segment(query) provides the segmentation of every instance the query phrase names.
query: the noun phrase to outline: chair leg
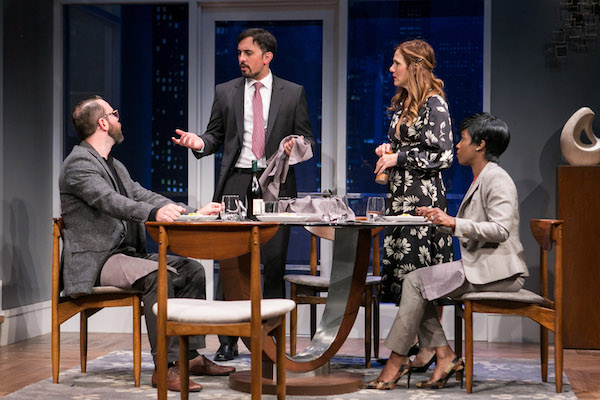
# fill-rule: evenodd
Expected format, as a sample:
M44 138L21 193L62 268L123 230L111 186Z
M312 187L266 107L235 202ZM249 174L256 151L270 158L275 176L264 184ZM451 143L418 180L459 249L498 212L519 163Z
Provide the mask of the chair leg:
M372 287L368 286L370 287L365 287L364 300L365 319L364 332L365 359L365 367L370 369L371 359L371 337L372 315Z
M139 296L135 295L133 298L133 352L134 374L134 381L135 387L140 387L141 367L141 301Z
M541 369L542 381L547 383L548 363L548 329L541 325L540 326L540 349Z
M554 356L555 358L555 364L556 386L556 393L562 393L563 373L563 341L562 322L558 322L555 328L554 344L555 350Z
M189 394L189 367L188 356L189 340L188 336L183 335L179 337L180 342L179 349L180 354L179 357L180 384L180 396L181 400L188 400Z
M373 344L374 356L376 359L379 358L380 336L380 305L379 300L377 295L377 291L374 291L373 296Z
M464 304L465 335L465 344L466 364L465 368L466 372L466 379L467 393L472 393L473 379L473 324L472 303L469 301L465 301Z
M285 346L285 315L282 315L280 323L276 330L277 354L276 360L277 380L276 393L279 400L285 399L286 395L286 371L285 367L286 361Z
M462 304L455 304L454 310L455 312L455 316L454 320L455 324L454 329L455 327L455 353L457 356L462 358L463 353L462 342L462 335L463 337L462 328L462 319L460 315L460 311L462 311ZM456 378L458 380L462 380L462 375L464 374L464 370L458 372Z
M51 332L52 340L52 369L53 383L59 383L60 361L60 325L58 322L58 316L53 315L52 326L52 334Z
M290 314L290 356L296 356L297 342L297 304L296 302L296 306L292 310ZM290 286L290 299L297 302L297 293L297 288L295 284L291 283Z
M81 372L85 374L87 367L87 343L88 335L87 337L88 329L88 317L87 310L83 310L80 314L80 358Z
M316 314L317 308L316 304L310 304L310 334L311 340L312 340L316 332L316 323L317 325L316 318Z

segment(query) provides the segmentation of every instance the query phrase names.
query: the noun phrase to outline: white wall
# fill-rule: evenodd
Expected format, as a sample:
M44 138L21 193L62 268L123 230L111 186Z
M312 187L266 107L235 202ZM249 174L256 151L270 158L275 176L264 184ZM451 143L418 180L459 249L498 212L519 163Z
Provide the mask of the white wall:
M560 148L560 134L564 125L570 116L582 106L588 106L596 112L600 112L600 80L596 79L600 67L600 52L596 49L582 53L569 52L565 62L560 71L546 66L544 54L545 42L559 26L558 12L559 0L493 0L492 5L491 102L491 112L506 121L511 131L511 143L499 162L512 176L519 191L521 223L520 235L524 246L531 275L526 282L526 288L537 292L539 285L539 250L530 232L529 220L533 218L556 218L556 167L564 163ZM540 331L535 324L528 324L524 334L527 340L537 340ZM594 124L596 135L600 132L600 124L597 118Z

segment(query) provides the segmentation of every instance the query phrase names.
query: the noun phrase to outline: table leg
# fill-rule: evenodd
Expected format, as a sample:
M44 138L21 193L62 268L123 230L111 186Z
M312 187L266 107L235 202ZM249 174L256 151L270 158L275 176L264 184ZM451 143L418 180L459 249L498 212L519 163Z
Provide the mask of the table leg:
M326 365L344 343L353 326L362 301L369 260L371 237L371 228L354 227L336 230L330 288L324 312L316 333L309 346L296 356L286 358L287 371L308 372L308 374L287 374L287 395L299 394L326 395L352 392L362 388L362 375L345 373L317 375L309 373ZM276 346L272 338L264 341L264 351L270 360L276 361ZM263 378L263 393L268 394L275 394L274 382L270 385L267 379ZM235 378L240 380L236 388L242 388L244 377L237 374ZM237 267L242 267L238 262Z

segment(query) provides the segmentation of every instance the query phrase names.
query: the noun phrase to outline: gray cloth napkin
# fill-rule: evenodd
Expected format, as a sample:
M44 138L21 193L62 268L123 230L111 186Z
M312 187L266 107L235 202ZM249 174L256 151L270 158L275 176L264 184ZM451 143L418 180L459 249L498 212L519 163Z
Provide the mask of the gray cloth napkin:
M305 214L310 214L308 221L329 221L333 215L346 216L345 220L348 222L355 222L355 214L351 208L339 197L315 197L307 196L299 199L281 200L279 203L279 212L289 212Z
M264 201L274 201L278 199L280 185L285 182L290 165L294 165L312 158L313 155L311 146L309 141L297 135L290 135L281 140L278 151L267 160L267 166L260 178L259 181L263 194ZM297 139L289 157L284 153L284 144L293 138Z

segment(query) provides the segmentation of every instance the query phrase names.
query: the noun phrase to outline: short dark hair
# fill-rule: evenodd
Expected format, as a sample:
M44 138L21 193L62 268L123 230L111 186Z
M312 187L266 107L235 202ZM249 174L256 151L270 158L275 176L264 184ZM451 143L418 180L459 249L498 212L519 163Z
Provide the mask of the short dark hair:
M485 140L485 157L490 161L497 162L500 156L507 148L510 141L510 133L507 124L501 119L486 112L480 112L472 115L466 118L461 122L460 127L461 132L466 130L470 136L472 143L479 144Z
M253 42L264 52L271 52L275 55L277 48L277 42L275 37L268 31L264 29L260 28L249 28L240 33L237 39L238 44L243 40L248 37L253 37Z
M93 95L78 102L75 106L72 113L72 122L75 130L80 140L84 140L89 137L95 132L98 121L105 113L104 109L98 101L99 100L103 100L101 96Z

